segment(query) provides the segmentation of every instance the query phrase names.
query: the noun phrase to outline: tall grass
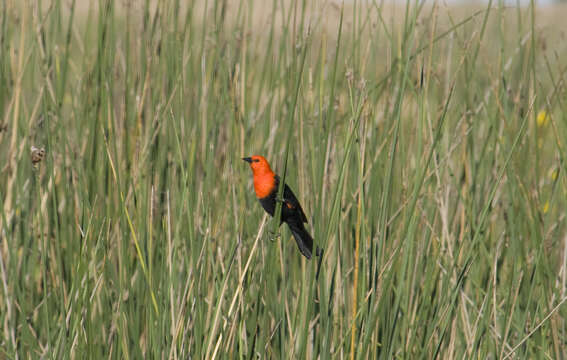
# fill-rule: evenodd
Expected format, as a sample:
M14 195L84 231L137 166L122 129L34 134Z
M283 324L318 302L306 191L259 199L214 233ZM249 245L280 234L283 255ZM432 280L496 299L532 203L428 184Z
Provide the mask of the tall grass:
M0 5L0 328L0 358L172 358L330 358L375 359L563 358L567 356L566 181L567 104L565 98L566 43L559 41L561 28L550 13L534 6L510 7L494 2L472 9L410 1L397 7L374 1L331 2L206 0L202 1L6 1ZM288 229L271 222L255 199L249 168L239 158L255 154L264 154L300 198L321 256L307 262L299 253ZM45 148L44 159L33 165L30 147Z

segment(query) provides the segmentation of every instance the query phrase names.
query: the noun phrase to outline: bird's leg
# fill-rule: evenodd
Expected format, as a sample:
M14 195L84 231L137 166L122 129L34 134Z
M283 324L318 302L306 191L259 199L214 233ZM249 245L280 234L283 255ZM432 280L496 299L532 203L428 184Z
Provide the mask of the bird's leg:
M278 239L281 235L279 232L275 232L268 230L267 232L269 236L269 240L272 241L274 241Z
M281 202L282 204L285 203L285 199L283 197L279 197L276 195L275 199L277 202Z

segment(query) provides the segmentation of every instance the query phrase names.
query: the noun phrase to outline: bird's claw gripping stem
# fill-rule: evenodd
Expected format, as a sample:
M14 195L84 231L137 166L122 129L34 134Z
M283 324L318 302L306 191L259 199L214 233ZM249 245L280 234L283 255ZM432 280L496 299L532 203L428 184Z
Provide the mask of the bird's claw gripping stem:
M272 241L272 242L276 240L280 237L280 233L278 232L269 231L266 233L268 233L270 241Z
M276 196L275 200L278 202L281 202L282 204L286 202L285 201L284 198Z

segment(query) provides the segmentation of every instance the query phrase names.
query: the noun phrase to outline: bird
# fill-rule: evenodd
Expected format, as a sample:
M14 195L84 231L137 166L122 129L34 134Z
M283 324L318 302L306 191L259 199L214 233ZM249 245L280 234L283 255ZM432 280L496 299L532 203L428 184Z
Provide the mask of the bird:
M280 223L286 222L293 236L302 255L311 260L312 255L313 243L313 238L305 228L304 223L307 223L307 218L298 200L293 192L286 183L284 186ZM256 196L265 211L273 217L275 211L280 179L272 170L267 160L263 156L255 155L254 156L241 158L248 163L253 173L253 180Z

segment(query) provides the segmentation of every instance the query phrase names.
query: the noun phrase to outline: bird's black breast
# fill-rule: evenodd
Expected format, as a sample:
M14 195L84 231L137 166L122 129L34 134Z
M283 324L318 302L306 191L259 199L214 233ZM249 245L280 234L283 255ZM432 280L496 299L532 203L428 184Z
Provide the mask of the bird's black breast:
M272 216L274 216L275 209L275 205L276 201L275 200L277 192L278 191L273 191L271 194L266 197L258 199L265 211L271 215Z
M284 183L283 205L282 203L281 218L280 223L285 222L289 219L295 219L300 221L306 223L307 219L297 199L291 189ZM274 216L276 205L276 200L279 184L279 178L277 175L276 178L274 189L268 196L258 199L264 209L272 216Z

